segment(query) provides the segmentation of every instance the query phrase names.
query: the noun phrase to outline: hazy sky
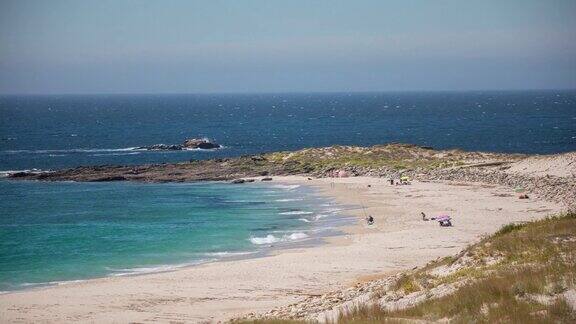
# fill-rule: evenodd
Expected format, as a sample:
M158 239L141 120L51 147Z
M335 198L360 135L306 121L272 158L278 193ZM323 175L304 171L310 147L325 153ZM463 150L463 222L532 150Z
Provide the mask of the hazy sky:
M218 1L101 1L44 1L0 0L0 93L149 93L339 91L444 90L495 89L576 88L576 0L498 0L468 1L459 0L337 1L256 0Z

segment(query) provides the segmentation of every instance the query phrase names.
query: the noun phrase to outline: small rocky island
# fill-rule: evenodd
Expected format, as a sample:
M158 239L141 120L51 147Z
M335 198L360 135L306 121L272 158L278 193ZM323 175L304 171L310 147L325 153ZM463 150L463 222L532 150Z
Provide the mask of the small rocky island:
M170 151L174 151L200 149L217 149L222 147L222 146L209 140L210 139L203 138L199 139L195 138L185 140L183 144L156 144L148 146L139 147L136 149L142 150L161 151L165 150Z

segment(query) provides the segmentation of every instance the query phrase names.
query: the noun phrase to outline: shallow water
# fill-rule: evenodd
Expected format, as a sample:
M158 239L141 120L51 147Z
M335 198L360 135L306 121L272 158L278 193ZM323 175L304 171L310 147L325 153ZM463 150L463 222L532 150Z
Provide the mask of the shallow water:
M270 184L233 185L220 183L186 184L90 183L51 183L0 181L0 190L3 194L0 203L0 290L11 290L45 283L105 276L156 272L231 257L242 257L265 251L272 244L279 247L292 243L303 242L334 232L336 210L329 200L315 194L311 188Z

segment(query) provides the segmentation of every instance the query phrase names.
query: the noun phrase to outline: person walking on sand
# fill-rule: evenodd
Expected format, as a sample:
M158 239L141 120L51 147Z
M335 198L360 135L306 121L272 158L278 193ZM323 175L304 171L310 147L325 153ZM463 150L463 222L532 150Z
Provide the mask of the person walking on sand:
M427 220L426 216L424 212L421 212L422 220L424 221L428 221L428 218Z
M367 224L370 225L372 225L374 222L374 218L370 215L365 219L367 220Z

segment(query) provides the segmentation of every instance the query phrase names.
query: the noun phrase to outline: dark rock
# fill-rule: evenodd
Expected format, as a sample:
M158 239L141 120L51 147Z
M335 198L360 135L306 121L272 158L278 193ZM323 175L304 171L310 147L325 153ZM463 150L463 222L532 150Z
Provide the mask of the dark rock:
M262 178L261 181L271 181L274 179L270 177L264 177L266 178Z
M12 178L19 178L28 176L30 174L27 172L14 172L16 173L11 173L10 176Z
M258 173L260 176L266 176L270 173L267 171L262 171Z
M231 183L234 184L242 184L246 182L246 180L242 179L234 179L236 180L232 180Z
M93 182L99 182L116 181L123 181L128 180L123 176L107 176L105 177L97 178L90 180Z
M183 148L190 149L214 149L222 147L218 144L212 142L207 139L187 139L182 146Z
M180 145L172 145L160 144L156 144L150 146L140 147L137 149L154 150L181 150L184 148Z
M246 179L245 182L249 182L247 183L253 182L256 180L254 179Z
M188 139L181 145L156 144L153 145L140 147L136 148L142 150L163 151L178 151L186 149L213 149L222 147L219 144L213 143L206 139Z

